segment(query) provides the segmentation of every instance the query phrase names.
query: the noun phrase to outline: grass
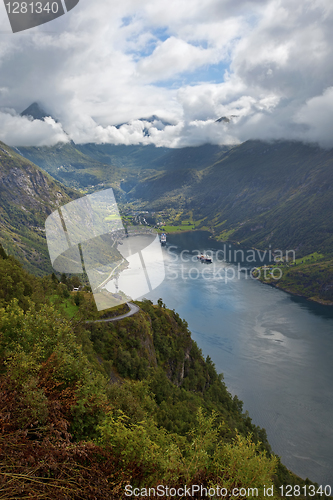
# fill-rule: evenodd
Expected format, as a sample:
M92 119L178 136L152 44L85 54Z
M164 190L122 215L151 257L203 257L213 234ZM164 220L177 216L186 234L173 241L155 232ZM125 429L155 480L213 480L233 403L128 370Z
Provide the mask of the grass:
M231 230L226 230L219 234L216 238L219 241L228 241L230 237L236 230L237 229L229 229Z
M184 224L176 226L171 225L167 225L160 229L161 232L173 233L185 231L195 230L196 228L196 226L195 225L189 226L191 225L182 225Z
M60 306L69 318L73 318L77 313L79 309L79 307L74 304L73 301L72 297L66 299L62 298L57 295L54 295L50 297L51 302L54 304L58 302Z
M214 228L216 229L220 227L226 223L228 221L226 220L225 220L219 223L215 224L215 219L216 221L217 217L215 217L213 223L214 221Z
M117 220L121 221L121 218L116 214L111 214L106 217L105 217L104 221L108 222L110 221Z
M178 232L191 231L198 229L199 227L202 223L203 219L202 220L194 221L191 219L184 219L186 220L182 220L180 224L176 225L171 224L167 224L160 228L160 232L174 233Z
M98 294L99 300L99 305L103 307L97 314L97 310L91 318L92 319L102 319L108 317L112 317L121 315L127 313L129 309L126 303L120 303L119 305L119 300L114 299L114 305L110 306L111 301L110 296L112 300L111 294L102 294ZM70 319L76 316L79 311L79 306L76 306L73 301L76 292L70 292L71 296L68 298L64 298L59 296L55 294L50 297L51 302L61 309L66 315ZM94 298L92 293L84 292L80 292L81 296L82 294L88 302L86 303L95 303ZM90 319L90 316L88 313L87 319Z
M260 279L261 282L266 283L273 284L279 288L294 294L299 295L324 304L333 304L333 259L322 260L323 256L316 252L307 256L301 259L297 259L297 265L289 267L283 265L279 267L283 273L281 279L275 280L270 277L270 271L266 273L267 278L265 281L263 273Z
M65 299L63 303L61 305L64 311L69 318L73 318L77 313L79 309L79 307L72 303L70 299Z
M295 259L296 264L299 265L303 263L311 263L311 264L321 260L324 258L324 255L320 253L316 252L313 252L313 253L297 259Z

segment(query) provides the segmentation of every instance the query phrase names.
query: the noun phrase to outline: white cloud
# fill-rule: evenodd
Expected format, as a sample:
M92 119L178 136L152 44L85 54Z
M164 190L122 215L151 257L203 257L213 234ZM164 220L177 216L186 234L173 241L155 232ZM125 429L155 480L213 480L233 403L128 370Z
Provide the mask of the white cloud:
M147 77L150 82L163 80L174 77L179 73L187 71L192 71L205 64L214 64L218 62L217 54L211 49L204 49L192 45L171 35L165 42L159 43L152 55L141 60L137 67L138 76Z
M0 19L0 109L14 108L17 114L34 101L39 101L61 123L34 121L1 112L0 139L11 144L48 144L67 139L64 129L75 142L109 142L129 144L147 143L175 147L189 144L235 142L253 138L265 139L280 138L316 141L325 146L333 146L329 131L333 127L332 98L333 65L331 56L333 4L330 0L210 0L204 2L197 0L125 0L118 2L107 0L82 1L68 14L46 25L15 35L9 32L9 23L4 14ZM178 125L163 127L157 124L137 120L155 114ZM237 115L229 125L214 122L218 117ZM129 122L118 129L113 125Z
M301 107L295 117L295 122L301 125L304 125L304 130L301 138L317 142L324 147L332 147L333 145L332 119L333 113L333 87L330 88L326 89L322 95L309 99L305 105Z
M12 110L6 110L6 112L0 112L0 136L2 141L11 146L19 145L24 146L51 146L59 142L69 142L69 137L64 133L61 124L56 123L52 118L47 117L43 120L30 120L27 116L22 117L18 115Z

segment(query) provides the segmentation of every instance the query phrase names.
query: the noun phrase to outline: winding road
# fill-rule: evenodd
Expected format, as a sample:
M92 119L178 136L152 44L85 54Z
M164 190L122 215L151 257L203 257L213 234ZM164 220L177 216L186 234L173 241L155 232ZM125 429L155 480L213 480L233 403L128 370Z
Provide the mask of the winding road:
M129 317L139 312L140 308L136 305L130 302L127 302L127 304L130 309L128 312L122 315L111 318L109 318L97 320L86 321L85 323L95 323L110 322L114 322L118 321L127 317Z

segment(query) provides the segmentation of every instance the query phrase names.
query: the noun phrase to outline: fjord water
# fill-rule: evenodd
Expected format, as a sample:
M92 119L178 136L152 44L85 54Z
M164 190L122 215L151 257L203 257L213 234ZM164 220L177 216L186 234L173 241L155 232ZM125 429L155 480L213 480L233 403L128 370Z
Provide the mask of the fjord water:
M323 306L289 294L254 280L244 271L238 274L236 265L222 261L222 253L217 253L224 245L209 239L208 233L194 232L168 236L167 246L163 250L165 259L166 277L163 283L146 297L156 302L160 296L168 307L175 310L188 322L192 337L203 351L204 356L209 355L215 364L218 372L223 373L228 390L242 400L254 423L265 428L273 451L281 457L284 464L294 472L304 478L308 477L322 485L333 485L333 307ZM204 264L197 260L195 250L202 251L212 250L213 264ZM234 269L236 279L231 279Z

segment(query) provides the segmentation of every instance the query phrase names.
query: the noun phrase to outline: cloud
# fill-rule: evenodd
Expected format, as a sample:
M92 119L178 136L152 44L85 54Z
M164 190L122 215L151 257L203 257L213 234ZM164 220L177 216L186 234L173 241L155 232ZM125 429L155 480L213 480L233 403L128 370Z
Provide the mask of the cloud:
M0 17L0 100L1 113L0 139L12 145L51 144L70 138L76 142L105 142L129 144L152 144L175 147L205 143L235 143L249 139L294 139L318 143L333 148L333 139L328 131L333 127L332 99L333 63L331 58L333 7L331 0L209 0L204 3L198 0L140 1L124 0L120 3L98 0L91 2L82 0L73 11L46 25L13 35L9 30L9 23L5 16ZM39 101L58 122L34 121L19 117L19 112L35 101ZM175 125L165 126L139 119L155 115ZM220 116L237 116L228 124L214 123ZM16 114L8 113L8 108L15 110Z
M304 125L304 130L302 133L302 139L306 138L310 141L318 142L323 147L333 147L332 138L332 127L333 105L333 87L329 87L321 96L317 96L308 100L305 105L301 107L295 117L295 122L301 125Z
M7 112L0 112L0 136L2 141L11 146L51 146L59 142L69 142L69 138L63 130L61 124L56 123L52 118L47 117L43 120L32 120L25 116L23 117L16 114L14 110L7 110Z
M216 63L218 60L212 49L205 49L194 46L184 41L171 36L164 42L159 43L150 57L143 58L137 66L137 71L139 76L144 78L146 76L150 82L163 80L171 78L178 74L189 70L192 72L199 67L206 64Z

